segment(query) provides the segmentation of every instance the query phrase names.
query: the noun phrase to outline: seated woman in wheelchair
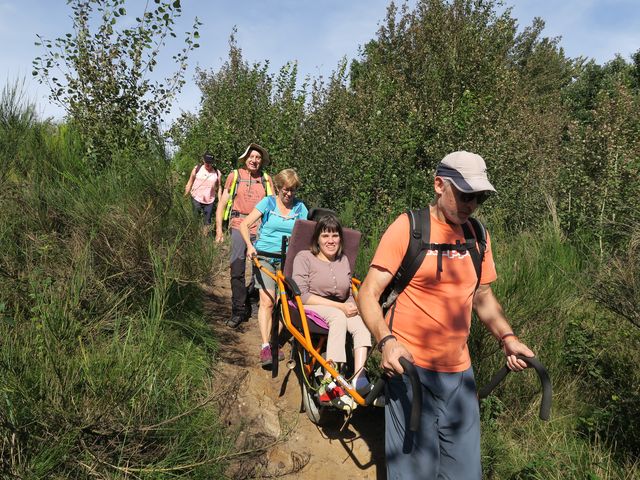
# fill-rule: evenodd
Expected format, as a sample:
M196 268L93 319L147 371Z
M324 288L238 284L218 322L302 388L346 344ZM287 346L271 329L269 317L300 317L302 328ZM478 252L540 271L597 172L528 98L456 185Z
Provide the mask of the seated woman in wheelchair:
M354 375L353 384L359 391L369 384L364 367L368 351L371 346L371 335L358 313L358 309L351 292L351 283L352 273L348 259L342 254L343 230L337 218L328 214L322 217L316 224L309 250L301 250L295 257L293 265L293 278L301 292L301 298L306 311L312 311L324 318L329 326L326 353L326 358L336 363L346 363L346 333L353 335L354 353ZM327 374L320 387L319 398L321 403L330 403L344 410L352 410L357 405L350 396L345 393L343 389L332 381L331 376Z

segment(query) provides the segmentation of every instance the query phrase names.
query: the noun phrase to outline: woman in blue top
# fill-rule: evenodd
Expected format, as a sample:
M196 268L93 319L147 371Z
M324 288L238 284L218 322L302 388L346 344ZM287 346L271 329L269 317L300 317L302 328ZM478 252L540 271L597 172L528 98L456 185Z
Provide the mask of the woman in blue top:
M293 169L285 169L272 178L276 191L276 195L263 198L240 225L239 230L247 246L247 256L251 257L255 256L257 251L281 254L282 237L291 235L294 223L298 219L307 219L308 210L303 202L295 198L295 194L301 183L297 174ZM258 320L262 341L260 355L260 360L263 366L271 365L272 357L269 341L272 321L272 313L275 301L276 283L267 275L258 270L256 274L256 286L259 290L260 300L258 312ZM270 258L258 257L262 267L274 273L279 266L279 260ZM251 225L262 219L255 244L251 244L249 232Z

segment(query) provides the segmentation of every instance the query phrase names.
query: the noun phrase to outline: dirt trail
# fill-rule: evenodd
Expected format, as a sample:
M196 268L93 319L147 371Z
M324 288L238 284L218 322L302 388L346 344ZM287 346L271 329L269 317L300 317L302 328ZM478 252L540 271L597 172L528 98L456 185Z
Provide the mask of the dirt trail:
M221 346L215 374L218 385L225 385L228 397L222 410L223 421L232 429L239 431L236 446L239 452L247 452L233 461L227 475L234 479L264 478L307 479L386 479L384 463L384 409L372 407L356 409L345 427L345 416L337 412L326 425L317 428L301 410L301 394L297 376L286 368L285 362L281 362L277 379L271 377L271 372L263 369L258 360L260 337L256 317L257 307L251 319L235 330L224 325L224 321L230 316L230 292L228 268L222 263L216 267L211 285L207 285L205 310L220 341ZM287 359L291 351L288 344L283 348Z

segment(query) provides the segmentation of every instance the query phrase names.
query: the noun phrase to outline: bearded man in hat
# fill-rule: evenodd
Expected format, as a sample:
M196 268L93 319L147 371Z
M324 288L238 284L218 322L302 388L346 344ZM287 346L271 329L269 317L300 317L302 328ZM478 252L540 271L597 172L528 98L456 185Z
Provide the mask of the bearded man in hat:
M224 238L223 231L223 221L228 221L231 239L231 256L230 260L232 301L232 316L226 322L229 327L236 328L251 315L251 308L248 299L248 291L253 285L247 286L245 282L246 258L246 244L239 231L239 227L243 220L266 195L273 195L273 190L271 178L261 170L269 164L270 158L266 149L255 143L251 143L239 158L240 167L230 172L226 179L221 198L216 211L216 242L222 242ZM258 226L257 224L250 229L251 241L254 242Z
M430 227L430 234L423 229L423 261L416 260L417 270L405 288L398 295L392 307L384 314L378 301L401 267L415 228L410 219L411 213L400 215L388 228L381 239L367 275L359 290L358 303L362 318L378 342L378 348L382 353L381 365L387 374L395 376L389 380L385 408L385 445L388 479L430 478L481 479L479 406L467 343L473 309L482 323L496 339L505 354L508 368L517 372L528 366L515 355L534 356L533 352L516 337L490 285L497 278L489 236L479 222L469 220L472 214L495 190L487 177L485 161L478 155L463 150L446 155L437 167L434 180L435 199L421 214ZM421 422L418 432L410 432L408 428L412 392L399 360L402 356L416 365L423 394ZM477 255L480 238L484 239L480 250L484 255ZM473 225L482 228L482 232L474 231Z

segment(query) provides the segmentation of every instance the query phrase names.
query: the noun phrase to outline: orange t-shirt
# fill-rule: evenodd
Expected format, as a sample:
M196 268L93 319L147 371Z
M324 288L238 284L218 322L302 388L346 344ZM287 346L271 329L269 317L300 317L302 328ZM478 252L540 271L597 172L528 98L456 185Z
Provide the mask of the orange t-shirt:
M390 313L395 309L392 327L393 333L409 350L418 366L438 372L462 372L471 366L467 343L470 328L472 305L477 277L469 251L461 254L456 251L442 252L442 273L437 274L438 251L430 250L410 283L398 297L395 305L387 314L387 323ZM408 248L410 235L410 223L407 215L403 214L391 224L381 239L371 264L395 275ZM464 244L464 235L461 227L442 222L431 215L430 243L455 244L457 239ZM481 284L492 283L497 277L490 242L487 233L487 246L482 267Z
M265 197L266 193L262 173L257 177L252 177L246 168L239 168L236 189L236 194L233 200L232 211L237 211L244 216L248 215L255 207L260 200ZM241 217L234 217L230 219L229 227L237 229L244 219ZM230 191L233 178L233 170L226 178L224 189ZM255 234L259 224L258 222L251 227L251 233Z

